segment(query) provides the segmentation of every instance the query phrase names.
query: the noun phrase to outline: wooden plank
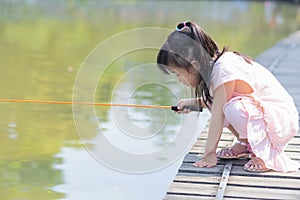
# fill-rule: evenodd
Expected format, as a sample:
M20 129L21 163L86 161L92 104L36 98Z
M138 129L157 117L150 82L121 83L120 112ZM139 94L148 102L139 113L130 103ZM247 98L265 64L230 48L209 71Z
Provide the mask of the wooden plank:
M167 194L167 196L163 199L168 200L212 200L215 198L211 196L203 196L191 195L187 195L171 194Z
M285 173L277 172L271 172L273 171L262 173L254 173L248 172L243 169L243 166L238 166L234 165L231 174L233 176L242 176L259 177L263 177L286 178L300 179L300 171L294 172Z
M187 173L178 173L170 187L166 196L165 199L170 200L174 200L179 199L177 200L186 199L214 199L214 194L218 185L220 181L221 177L220 175L207 174L205 173L201 174ZM200 188L199 190L197 189L192 193L190 193L186 191L186 186L190 186L188 185L193 184ZM205 193L202 192L205 191Z
M168 194L186 195L203 196L209 197L213 197L215 196L218 185L219 184L211 184L203 183L205 184L193 183L175 182L173 182L167 193Z
M300 148L300 136L298 135L296 136L294 136L289 143L289 145L298 145Z
M186 155L185 156L183 162L186 163L192 163L196 161L201 159L201 156L196 154L188 154Z
M291 152L286 152L286 155L293 160L300 161L300 157L299 153Z
M227 142L232 142L234 139L235 138L231 136L228 136L221 138L220 141ZM207 137L206 135L205 138L198 138L195 143L195 144L200 143L201 144L202 143L206 143Z
M299 153L299 157L300 155L300 145L288 145L285 150L286 152L290 152Z
M184 174L180 173L174 178L174 182L183 182L190 183L188 182L195 183L208 183L218 185L221 179L221 177L220 175L204 174L185 173Z
M222 133L221 138L224 138L232 136L232 137L234 136L229 129L225 128L223 128L223 132ZM208 133L208 126L206 126L199 136L198 138L206 138Z
M228 185L236 186L255 187L263 187L272 188L283 189L300 190L300 179L296 179L288 177L284 178L272 177L266 177L246 176L235 176L231 175L228 181Z
M195 167L191 164L183 163L180 168L179 171L179 173L193 173L197 174L201 173L210 174L216 174L221 175L223 171L224 167L224 165L218 165L214 167L210 168L203 168Z
M300 197L300 190L279 189L268 188L264 187L255 187L243 186L239 186L233 185L235 186L228 185L226 190L225 197L233 197L237 199L269 199L276 200L280 199L289 200L298 200Z

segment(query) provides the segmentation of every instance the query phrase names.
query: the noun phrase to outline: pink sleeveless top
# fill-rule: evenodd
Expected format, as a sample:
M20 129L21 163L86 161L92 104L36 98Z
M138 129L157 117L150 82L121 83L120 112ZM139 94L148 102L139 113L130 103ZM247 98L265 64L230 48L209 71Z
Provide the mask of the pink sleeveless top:
M245 95L240 99L250 98L245 104L248 116L249 116L246 133L248 137L248 140L255 154L266 162L266 166L277 171L294 171L299 169L299 163L291 160L284 154L284 149L293 136L297 134L299 128L298 121L298 113L292 97L288 93L271 72L256 62L252 61L252 64L245 62L244 58L232 52L225 52L214 65L211 77L210 89L211 95L216 88L227 82L235 80L240 80L244 81L250 85L254 92L249 95ZM256 110L253 109L258 106L260 111L259 117ZM235 94L232 100L239 95ZM255 106L249 104L251 101Z

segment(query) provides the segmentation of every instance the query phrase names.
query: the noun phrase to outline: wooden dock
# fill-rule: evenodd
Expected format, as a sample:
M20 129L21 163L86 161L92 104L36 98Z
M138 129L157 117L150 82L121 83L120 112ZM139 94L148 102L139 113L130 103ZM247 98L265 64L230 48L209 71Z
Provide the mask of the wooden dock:
M201 157L206 143L207 126L197 139L197 140L187 155L186 155L177 175L170 186L165 197L166 200L186 200L209 199L260 199L273 200L278 199L282 200L289 199L300 200L300 171L288 173L269 172L263 173L251 173L243 170L243 166L247 161L247 159L231 160L225 161L219 160L217 166L212 168L196 168L191 165ZM267 67L278 79L293 97L298 110L300 114L300 31L299 31L282 40L259 56L257 61ZM294 160L300 162L300 131L289 144L286 149L287 155ZM234 137L228 130L224 129L218 148L218 149L232 146Z

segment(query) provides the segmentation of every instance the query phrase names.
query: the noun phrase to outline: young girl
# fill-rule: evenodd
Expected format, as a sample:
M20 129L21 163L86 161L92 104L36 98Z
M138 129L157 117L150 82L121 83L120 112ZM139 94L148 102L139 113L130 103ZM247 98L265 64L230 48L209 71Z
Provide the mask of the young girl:
M185 22L177 25L177 28L170 34L160 50L157 59L158 66L165 73L175 73L181 83L195 88L196 98L179 100L178 105L179 113L189 113L190 109L184 109L185 106L197 105L209 109L211 113L211 118L205 151L202 159L193 164L197 167L212 167L216 165L217 161L217 157L221 159L232 159L247 156L252 158L243 166L245 170L253 172L261 172L270 170L286 172L299 170L299 163L293 161L286 156L284 149L288 143L298 131L298 113L292 98L271 73L262 66L249 58L236 52L229 52L225 47L221 52L217 44L196 24L192 22ZM226 127L237 137L237 141L231 148L223 149L216 154L216 150L222 131L223 127Z

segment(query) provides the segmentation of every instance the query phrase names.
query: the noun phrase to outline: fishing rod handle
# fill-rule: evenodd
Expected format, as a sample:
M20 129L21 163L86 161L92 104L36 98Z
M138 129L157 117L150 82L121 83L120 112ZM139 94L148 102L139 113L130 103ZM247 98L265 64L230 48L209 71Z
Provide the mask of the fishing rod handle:
M196 111L201 112L203 111L203 108L200 106L194 105L190 105L192 106L184 106L183 109L180 110L188 109L192 111ZM176 106L171 106L171 110L175 111L179 111L178 107Z

